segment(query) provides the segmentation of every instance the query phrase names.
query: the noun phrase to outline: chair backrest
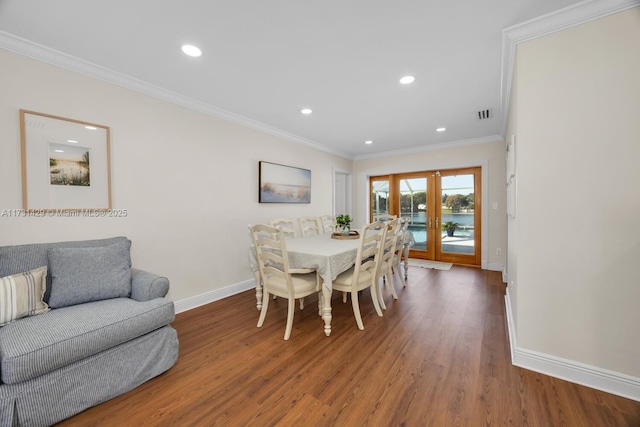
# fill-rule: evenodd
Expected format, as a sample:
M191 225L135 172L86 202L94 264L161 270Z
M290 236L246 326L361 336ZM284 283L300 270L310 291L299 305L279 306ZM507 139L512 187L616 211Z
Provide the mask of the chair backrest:
M353 286L357 286L367 280L367 285L371 285L371 280L376 278L377 269L379 264L382 253L382 247L388 231L387 223L378 221L364 226L360 232L360 239L355 263L353 279Z
M290 293L294 293L293 285L290 274L289 260L283 231L265 224L258 224L250 227L254 245L256 250L260 273L264 286L268 287L271 280L275 279L286 283Z
M401 257L405 239L408 228L409 222L409 218L400 218L398 226L398 234L396 243L396 247L397 255Z
M336 231L336 221L335 216L329 215L324 215L320 217L320 218L323 228L323 232L326 233L332 233Z
M379 214L374 216L374 221L390 221L396 219L397 217L398 216L394 215L383 213L385 214Z
M284 237L289 238L294 238L298 236L294 219L284 218L277 218L270 221L271 226L283 231Z
M398 235L399 225L399 219L396 218L386 223L388 226L384 242L381 249L381 253L376 276L378 278L386 274L391 268L393 264L396 248L396 243Z
M297 219L299 223L301 232L303 237L304 236L317 235L322 233L321 228L320 222L318 217L308 216L306 217L301 217Z

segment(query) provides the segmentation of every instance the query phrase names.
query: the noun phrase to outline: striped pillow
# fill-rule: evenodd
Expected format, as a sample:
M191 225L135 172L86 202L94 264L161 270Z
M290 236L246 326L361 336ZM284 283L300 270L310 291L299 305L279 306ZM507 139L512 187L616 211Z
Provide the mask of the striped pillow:
M43 299L46 288L47 265L27 272L0 278L0 326L21 318L46 312L50 309Z

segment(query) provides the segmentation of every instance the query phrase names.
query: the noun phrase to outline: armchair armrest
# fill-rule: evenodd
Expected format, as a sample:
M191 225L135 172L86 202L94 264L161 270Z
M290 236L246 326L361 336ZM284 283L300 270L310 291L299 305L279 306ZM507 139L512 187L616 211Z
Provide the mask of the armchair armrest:
M131 298L138 301L148 301L152 299L163 297L167 295L169 288L169 280L165 277L159 276L155 274L134 268L131 268Z

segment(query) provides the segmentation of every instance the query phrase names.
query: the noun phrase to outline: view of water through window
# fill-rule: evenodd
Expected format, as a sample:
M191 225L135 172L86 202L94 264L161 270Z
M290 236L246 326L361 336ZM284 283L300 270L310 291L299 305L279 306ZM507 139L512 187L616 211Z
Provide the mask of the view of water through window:
M475 214L475 205L474 174L440 176L440 194L427 194L428 183L426 177L400 179L400 216L409 219L409 230L413 234L415 241L414 250L426 250L429 243L427 229L429 221L429 203L439 203L439 217L433 214L431 227L436 228L435 220L441 231L435 235L441 239L441 251L450 253L473 254L475 250ZM372 212L375 219L390 213L387 202L389 197L389 180L374 180L372 184Z

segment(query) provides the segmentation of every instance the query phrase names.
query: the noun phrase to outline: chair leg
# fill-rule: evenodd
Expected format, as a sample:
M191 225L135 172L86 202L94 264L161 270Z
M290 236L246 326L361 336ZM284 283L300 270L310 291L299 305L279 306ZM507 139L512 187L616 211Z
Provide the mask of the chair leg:
M387 272L387 276L388 278L387 282L389 285L390 289L394 299L397 300L398 298L393 281L393 272L391 269Z
M400 264L401 268L400 273L403 274L403 284L405 288L407 285L408 276L407 275L407 264L402 262ZM404 270L404 273L402 273L402 266Z
M378 288L377 283L376 284L372 284L370 287L370 292L374 306L375 309L379 317L383 317L383 315L379 301L377 289Z
M400 260L398 260L398 264L397 262L395 269L394 267L394 272L397 273L401 283L402 283L402 287L406 287L406 283L402 273L402 270Z
M408 245L405 245L403 252L404 270L405 282L407 278L408 280L409 257L409 251L410 249Z
M300 298L299 300L299 304L300 310L303 310L304 308L304 298Z
M322 291L319 291L318 294L318 315L321 316L322 316L323 304L323 298Z
M347 292L343 292L343 303L346 303L347 301Z
M359 329L361 330L365 329L363 324L359 307L358 294L356 290L354 289L351 293L353 311Z
M265 319L268 307L269 301L269 296L268 292L264 291L263 296L262 306L258 322L257 327L261 327L262 326Z
M262 305L262 283L260 273L259 271L254 272L254 273L256 284L256 291L257 309L261 311Z
M375 291L377 295L377 297L379 301L380 307L384 310L386 310L386 307L382 293L381 287L379 284L379 278L376 282L375 287ZM383 283L384 281L384 275L383 277Z
M288 301L288 310L286 326L284 338L284 340L288 340L291 334L293 321L295 310L295 299L291 296Z

